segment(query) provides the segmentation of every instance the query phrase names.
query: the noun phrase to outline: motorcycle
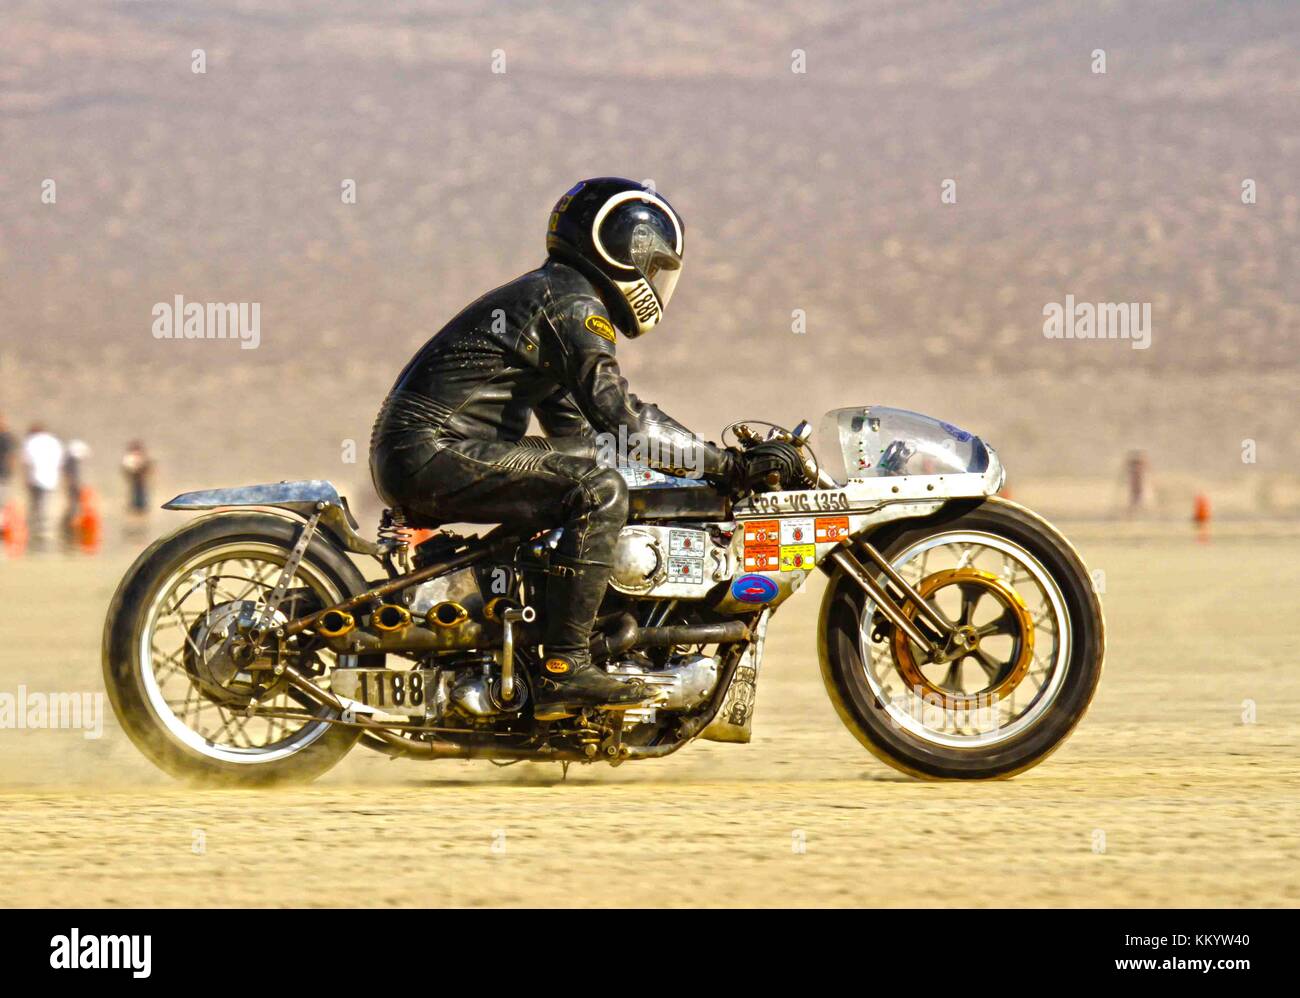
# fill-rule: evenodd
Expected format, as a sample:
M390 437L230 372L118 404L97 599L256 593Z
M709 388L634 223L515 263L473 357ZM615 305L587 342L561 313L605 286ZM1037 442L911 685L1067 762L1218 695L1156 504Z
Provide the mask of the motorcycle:
M827 691L842 721L867 749L901 772L932 779L1004 779L1036 765L1061 744L1082 717L1098 685L1104 652L1104 621L1088 572L1067 539L1036 514L998 495L1006 475L995 450L977 436L925 415L877 405L830 411L817 449L807 421L790 430L757 420L729 425L722 436L745 448L773 438L794 445L804 465L801 482L770 479L756 491L729 496L698 480L627 466L630 508L592 640L592 657L614 675L638 677L654 694L647 704L625 711L588 710L542 722L532 716L541 629L537 614L558 529L521 537L501 526L470 536L387 509L375 541L362 535L344 497L328 481L302 481L184 493L163 508L206 512L144 550L120 583L108 612L103 645L104 681L121 726L145 756L173 775L245 785L317 777L358 744L400 757L618 763L669 756L695 739L749 742L768 622L816 570L828 576L818 620L818 658ZM385 573L369 580L351 556L374 559Z

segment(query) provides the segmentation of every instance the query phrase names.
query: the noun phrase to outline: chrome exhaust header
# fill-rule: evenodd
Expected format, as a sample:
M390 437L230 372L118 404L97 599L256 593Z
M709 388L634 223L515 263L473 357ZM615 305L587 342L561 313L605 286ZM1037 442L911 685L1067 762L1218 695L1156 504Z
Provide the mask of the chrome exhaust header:
M332 609L327 611L318 618L316 625L316 630L319 635L328 638L341 638L356 628L355 618L348 612Z
M454 600L446 600L435 605L426 613L425 618L430 625L445 628L458 627L468 621L470 616L469 612L465 606Z
M412 620L410 612L403 606L396 604L389 603L381 605L371 613L371 622L375 629L387 633L399 631L409 626Z

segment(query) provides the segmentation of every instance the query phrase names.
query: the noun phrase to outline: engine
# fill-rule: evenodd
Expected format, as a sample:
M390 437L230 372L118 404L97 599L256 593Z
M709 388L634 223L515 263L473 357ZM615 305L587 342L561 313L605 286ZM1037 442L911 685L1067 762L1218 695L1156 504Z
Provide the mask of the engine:
M691 527L644 525L626 526L620 533L614 553L611 586L627 595L693 599L704 598L718 583L730 578L733 572L729 541L717 541L709 530Z
M320 631L341 654L396 653L418 661L410 670L359 667L334 670L333 689L337 695L379 711L454 726L491 726L502 716L517 713L527 703L528 687L519 672L528 667L507 652L514 642L505 640L512 624L533 619L532 611L517 604L518 576L510 566L490 564L461 569L411 587L402 593L400 601L373 607L368 617L333 611L321 619ZM702 598L732 574L729 538L695 527L636 525L623 529L617 543L611 584L622 593L663 598ZM639 709L625 712L625 726L654 722L657 711L689 711L700 705L716 688L721 670L717 658L696 654L675 655L655 663L634 653L616 658L608 670L615 675L637 676L656 692L653 700ZM505 695L502 668L506 653L512 656L514 677L512 695Z
M655 691L654 699L644 706L624 712L624 727L645 723L654 723L657 710L690 711L702 703L713 693L719 678L720 665L717 658L698 654L673 656L665 669L653 669L646 663L633 660L615 663L607 670L614 675L639 677L647 687Z
M333 610L323 616L317 631L338 651L351 654L394 653L418 660L419 665L408 670L360 667L336 669L331 678L334 694L381 712L438 722L453 714L463 724L519 711L527 701L527 684L519 681L517 663L510 696L504 691L503 664L512 627L534 620L533 610L521 607L514 598L515 578L508 566L490 564L482 568L466 568L405 589L399 602L377 605L366 618Z

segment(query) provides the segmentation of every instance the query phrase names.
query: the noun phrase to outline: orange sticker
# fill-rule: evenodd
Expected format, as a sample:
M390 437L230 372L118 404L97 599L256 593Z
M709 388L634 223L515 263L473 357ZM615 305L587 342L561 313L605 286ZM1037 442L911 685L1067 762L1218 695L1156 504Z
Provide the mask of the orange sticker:
M841 541L849 536L849 517L818 517L815 522L815 542L820 543L832 543Z
M744 570L751 572L764 572L780 570L780 563L779 546L747 546L744 552Z
M763 521L752 521L744 523L744 543L745 547L776 545L780 543L780 522L776 520L765 520Z

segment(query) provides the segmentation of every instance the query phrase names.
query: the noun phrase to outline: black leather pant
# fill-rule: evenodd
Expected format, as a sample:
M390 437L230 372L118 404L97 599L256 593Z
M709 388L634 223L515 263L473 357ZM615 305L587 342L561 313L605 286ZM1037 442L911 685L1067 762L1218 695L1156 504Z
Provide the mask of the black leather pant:
M390 505L447 522L498 523L529 530L563 527L563 535L552 557L544 629L547 654L586 652L592 624L606 590L615 543L628 515L628 487L620 473L597 463L593 444L581 438L526 437L516 442L475 439L445 439L429 433L408 432L375 440L371 454L372 474L379 493Z

